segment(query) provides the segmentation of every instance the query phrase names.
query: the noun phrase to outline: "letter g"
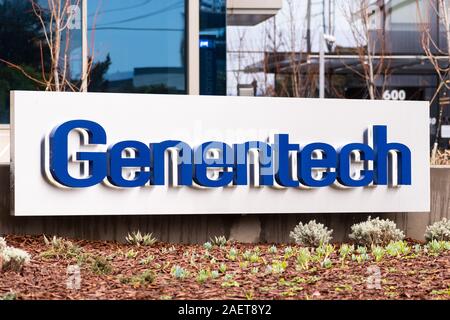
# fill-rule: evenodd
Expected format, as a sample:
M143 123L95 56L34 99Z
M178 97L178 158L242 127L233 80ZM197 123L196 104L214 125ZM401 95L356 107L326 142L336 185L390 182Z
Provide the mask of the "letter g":
M94 122L86 120L73 120L65 123L55 128L50 135L50 173L57 182L65 186L75 188L84 188L93 186L103 181L107 174L107 155L103 152L76 152L76 160L89 162L89 178L78 179L71 176L68 171L69 158L68 151L68 137L70 132L75 129L84 129L87 133L89 138L88 141L89 144L106 144L107 140L106 133L102 126Z

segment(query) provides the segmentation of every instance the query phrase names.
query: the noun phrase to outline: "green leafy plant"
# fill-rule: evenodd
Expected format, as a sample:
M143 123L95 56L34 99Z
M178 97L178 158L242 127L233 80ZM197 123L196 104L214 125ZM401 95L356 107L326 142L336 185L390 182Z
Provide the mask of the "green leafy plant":
M225 288L235 287L239 287L240 285L237 281L233 280L228 280L230 281L225 281L220 285Z
M291 232L290 237L298 244L309 247L317 247L322 244L326 244L330 242L332 238L331 235L334 230L328 230L324 225L313 220L304 225L301 221Z
M70 241L66 240L63 238L54 236L49 239L44 234L44 244L49 248L39 255L45 259L57 258L70 259L75 258L79 260L84 260L83 253L82 249L74 244Z
M394 241L396 242L391 242L387 245L385 249L387 254L393 257L400 257L400 256L409 254L411 251L411 249L407 243L408 242L402 241Z
M426 231L424 236L427 242L429 242L434 240L441 241L450 241L450 220L449 220L445 218L443 220L436 222L429 226L427 226Z
M214 279L219 278L220 276L220 275L219 271L215 270L214 270L212 271L211 272L211 278Z
M92 261L91 270L95 273L101 275L106 275L112 273L113 268L112 267L109 261L105 257L99 256L94 256L93 258L92 256Z
M446 241L443 241L433 240L429 242L428 242L425 247L425 250L428 254L436 256L440 254L444 251L446 250L450 250L450 242Z
M318 246L315 251L316 253L316 260L321 260L330 256L334 253L335 248L333 245L324 243Z
M349 238L353 240L357 245L363 246L386 245L391 242L395 241L399 241L404 239L404 233L400 230L396 226L395 222L387 219L383 220L378 217L373 220L370 216L367 221L355 224L351 228L351 232Z
M422 251L422 246L419 244L415 244L413 248L414 251L416 255L420 254Z
M311 254L308 248L300 248L297 255L297 267L302 270L306 270L309 268L309 264L311 260Z
M224 247L228 242L228 241L225 236L215 236L215 237L210 239L210 242L214 245L220 247Z
M134 249L131 249L125 253L126 258L129 259L133 259L137 257L139 253L138 252L133 250Z
M135 286L139 285L143 285L150 284L154 282L156 278L156 273L151 270L147 270L136 276L134 276L120 279L122 283L127 283L131 284Z
M372 254L376 262L380 262L383 258L386 252L386 251L383 247L379 246L376 246L372 247Z
M153 235L152 233L141 234L141 232L139 231L135 231L133 232L128 234L125 239L129 244L140 246L150 246L154 245L157 241L157 240Z
M254 292L252 291L247 291L245 294L246 300L253 300L254 296Z
M219 267L219 272L225 274L226 270L227 272L227 268L226 264L222 263L221 263Z
M355 250L354 245L342 244L340 248L339 249L339 253L341 260L341 265L344 266L346 259L353 254L354 250Z
M364 246L358 246L356 250L357 253L360 254L367 254L367 248Z
M288 265L288 263L287 261L283 261L276 260L272 261L272 273L279 274L283 273L286 269Z
M268 249L268 253L271 254L276 254L277 252L278 251L276 246L274 245L270 246Z
M326 258L322 261L321 266L324 268L328 269L332 267L333 265L332 260L328 258Z
M172 276L176 278L177 279L183 280L187 278L189 276L189 272L187 270L180 266L176 265L177 266L172 267L171 272Z
M202 269L198 273L196 281L200 283L205 283L211 276L211 275L210 271Z
M246 250L243 254L242 256L244 260L249 262L254 263L259 262L260 259L259 252L258 250L254 251L250 250Z
M147 265L151 263L154 259L154 256L153 255L149 255L149 256L143 259L141 259L139 263L142 265Z
M288 259L295 254L294 249L290 246L289 246L284 249L284 255L285 259Z
M239 252L236 248L232 247L229 251L227 256L228 258L229 259L233 261L236 260L239 253Z
M213 244L209 241L203 244L204 249L209 250L207 251L212 250L213 246Z
M357 262L358 263L362 263L367 261L370 260L370 256L366 253L362 253L364 254L352 254L352 260Z

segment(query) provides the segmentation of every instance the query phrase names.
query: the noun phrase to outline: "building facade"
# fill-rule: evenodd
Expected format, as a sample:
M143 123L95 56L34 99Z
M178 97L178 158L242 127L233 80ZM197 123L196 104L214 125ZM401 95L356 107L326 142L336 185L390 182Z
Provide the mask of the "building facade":
M443 13L437 2L425 0L374 0L360 3L369 4L364 8L356 8L367 12L368 43L365 34L359 33L359 39L355 40L355 34L363 29L346 30L348 35L343 37L344 29L337 31L334 18L325 7L319 10L323 16L322 28L306 32L305 41L309 42L308 34L315 32L315 41L319 41L319 33L324 34L325 93L327 98L368 99L370 95L366 79L364 79L369 57L367 53L371 48L370 58L375 70L374 85L375 99L402 100L414 100L431 101L430 116L430 143L434 143L437 134L441 148L449 147L449 137L436 132L440 121L444 127L450 125L450 107L447 102L448 90L439 90L443 78L448 77L443 71L440 77L435 65L430 62L429 55L433 55L439 66L444 70L449 63L446 30L442 21ZM273 73L275 78L275 95L286 96L319 97L319 76L321 57L318 43L306 44L302 52L265 52L264 60L248 67L247 73L264 72ZM340 23L347 24L347 19L352 19L354 24L362 27L361 14L356 11L353 18L341 17ZM426 43L424 36L425 31L429 37L429 53L423 48ZM338 1L329 0L326 4L331 7ZM341 41L337 44L336 35ZM339 36L333 32L340 32ZM298 83L302 84L300 89Z

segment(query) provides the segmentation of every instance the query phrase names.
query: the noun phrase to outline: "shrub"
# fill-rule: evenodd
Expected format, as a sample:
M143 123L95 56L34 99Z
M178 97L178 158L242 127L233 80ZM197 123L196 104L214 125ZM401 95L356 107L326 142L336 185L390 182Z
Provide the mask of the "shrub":
M445 218L443 220L436 222L429 226L427 226L426 230L425 235L424 235L427 242L430 242L434 240L441 241L450 241L450 221Z
M157 240L153 235L152 233L141 234L141 233L142 232L138 231L137 232L133 232L128 234L125 239L129 244L140 246L150 246L154 245L157 241Z
M120 282L127 284L131 284L134 286L150 284L154 282L156 278L156 274L151 270L147 270L136 276L120 278Z
M290 237L294 239L296 243L304 246L311 247L317 247L323 244L329 243L332 239L331 235L334 230L328 230L324 225L313 220L307 223L308 224L299 223L290 234Z
M70 241L64 239L60 237L53 236L53 237L49 239L44 234L44 243L49 249L41 253L41 257L48 259L55 258L61 258L68 259L75 258L82 259L83 252L79 247L75 245Z
M394 222L388 219L384 220L377 218L373 220L370 216L368 220L357 224L354 224L351 228L351 232L349 236L357 245L366 246L377 246L375 245L383 246L388 244L391 242L400 241L404 239L404 233L400 230L399 230Z
M29 254L23 250L7 246L0 252L1 257L0 259L2 262L2 270L9 270L13 271L20 272L26 264L28 264L31 258Z
M101 256L95 256L94 258L93 256L92 264L91 268L93 272L99 275L105 275L110 274L113 270L112 266L111 265L107 259Z

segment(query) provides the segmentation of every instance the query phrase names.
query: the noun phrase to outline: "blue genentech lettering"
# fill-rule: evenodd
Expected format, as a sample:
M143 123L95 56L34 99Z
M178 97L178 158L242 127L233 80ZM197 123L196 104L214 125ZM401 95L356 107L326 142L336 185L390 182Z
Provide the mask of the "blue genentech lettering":
M89 171L87 177L73 177L69 172L69 166L71 150L68 150L68 134L74 130L85 132L88 139L85 144L107 146L107 134L104 128L96 122L85 120L72 120L58 126L51 132L49 142L50 155L48 164L51 177L57 184L67 187L78 188L91 187L106 181L116 187L133 188L149 185L161 186L167 184L165 177L165 159L167 150L174 150L178 158L177 167L177 185L182 186L191 186L196 185L213 188L249 185L248 174L252 166L247 155L252 150L256 150L258 155L257 162L259 166L259 186L278 186L294 188L303 186L317 188L337 184L347 187L363 187L371 185L388 185L395 174L396 185L411 185L411 150L402 143L387 143L387 127L382 125L372 126L372 143L351 143L337 149L329 144L320 142L303 145L291 143L288 134L276 134L273 144L257 141L249 141L244 143L229 145L218 141L206 142L194 148L182 141L171 140L155 143L146 143L138 141L124 141L113 144L104 152L77 151L75 160L88 162ZM355 152L363 166L355 170L353 165ZM135 173L130 177L124 177L123 172L127 169ZM293 163L295 159L297 171L293 173ZM212 170L217 172L213 177L207 173ZM131 152L131 156L123 156L126 151Z

